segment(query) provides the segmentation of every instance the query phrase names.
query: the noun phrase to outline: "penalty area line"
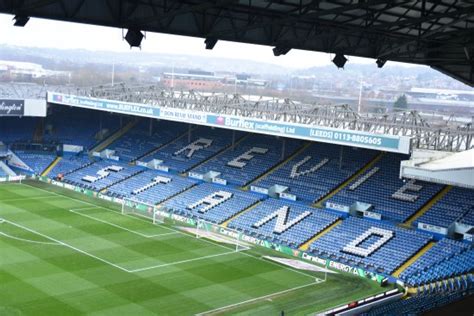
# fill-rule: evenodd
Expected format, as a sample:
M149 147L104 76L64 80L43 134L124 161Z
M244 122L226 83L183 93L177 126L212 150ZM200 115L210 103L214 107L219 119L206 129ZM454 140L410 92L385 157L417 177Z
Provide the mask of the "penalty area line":
M127 228L122 226L99 219L93 216L81 213L80 210L91 209L95 209L92 207L88 207L86 208L74 209L70 209L69 211L77 215L79 215L90 219L110 226L114 227L145 238L152 238L161 236L174 235L179 233L174 231L174 232L158 234L152 234L150 235L141 233Z
M191 262L208 259L220 256L228 255L232 254L239 253L239 251L231 251L227 252L211 255L195 258L189 259L173 262L152 266L142 268L131 270L129 271L134 273L136 272L140 272L158 268L177 265L186 263Z
M49 191L45 189L33 186L29 184L24 183L23 185L25 185L34 189L45 192L71 200L81 203L81 204L90 205L90 207L78 208L73 209L75 210L79 210L92 208L101 209L108 211L121 216L126 216L133 219L142 221L150 224L151 225L156 225L154 224L148 220L144 219L143 216L139 217L128 214L123 214L108 207L97 205L93 203L75 198L70 196L52 191ZM179 231L172 228L167 227L163 225L162 228L173 232L177 232L183 234L185 233Z
M52 191L30 185L30 184L25 183L23 184L34 189L52 194L66 198L70 200L76 201L83 204L89 205L92 207L98 208L114 213L118 215L125 216L138 220L149 223L151 225L155 225L148 220L141 217L135 216L128 214L122 214L119 212L107 207L96 205L90 202L85 201L62 194ZM172 232L176 232L182 235L187 237L194 238L192 235L181 231L178 229L171 228L161 224L160 228L161 227ZM230 250L231 248L212 241L203 239L202 241L206 242L210 244Z
M210 310L196 314L194 315L199 316L215 313L220 311L224 311L238 306L247 304L272 297L284 294L290 292L294 291L314 285L318 284L324 281L320 280L317 280L317 281L307 284L295 287L281 291L262 296L255 298L228 305L211 310Z
M22 183L22 184L37 190L45 192L66 198L70 200L76 201L83 204L90 205L90 209L91 208L97 208L123 216L124 216L145 222L150 223L150 225L154 225L149 221L144 219L144 218L127 214L122 214L119 212L107 207L96 205L90 202L85 201L72 197L52 191L47 190L42 188L36 187L26 183ZM256 256L252 254L243 252L243 251L236 252L245 256L271 264L299 274L305 275L315 280L315 277L302 271L296 270L291 268L272 261L266 260L264 258ZM228 250L232 250L232 248L214 241L204 238L200 238L201 241ZM196 238L190 234L186 233L175 228L171 228L161 224L161 227L170 231L175 232L184 236L191 238ZM128 269L121 269L124 270L128 272ZM87 209L88 208L79 208L82 209ZM317 280L321 279L316 278Z
M96 256L85 251L81 249L77 248L62 241L54 238L30 228L14 222L4 219L4 222L12 225L35 234L52 241L56 245L60 245L92 258L123 271L129 273L135 273L153 269L162 268L167 266L171 266L185 263L195 261L208 259L214 257L233 254L234 253L241 253L241 251L235 251L222 253L211 255L195 258L179 261L162 264L158 265L135 269L128 269Z
M54 242L44 242L32 240L14 236L11 235L0 231L0 235L5 237L11 239L23 242L31 243L35 244L50 245L58 246L62 246L61 244Z
M118 265L101 258L91 254L85 251L68 244L64 242L39 232L27 227L20 224L15 223L11 221L4 219L5 222L25 230L43 237L56 243L71 249L75 251L85 255L102 262L128 273L131 271Z
M56 195L49 195L45 196L38 196L28 197L16 198L6 199L0 200L0 203L8 202L21 201L35 200L40 199L51 198L55 196Z

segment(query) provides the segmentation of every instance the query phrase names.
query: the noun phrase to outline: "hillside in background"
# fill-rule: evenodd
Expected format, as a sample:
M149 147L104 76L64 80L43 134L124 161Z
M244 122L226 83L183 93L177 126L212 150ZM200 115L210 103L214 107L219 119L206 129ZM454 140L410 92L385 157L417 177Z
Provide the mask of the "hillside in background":
M425 87L443 89L452 89L471 90L473 89L437 71L425 66L405 65L388 62L382 69L378 69L374 63L368 64L361 64L351 63L350 58L344 69L337 69L333 64L303 69L292 69L278 65L247 60L209 57L180 54L164 54L133 51L122 53L76 49L37 48L13 46L2 46L0 53L0 60L28 62L40 64L46 69L57 71L69 71L72 75L68 82L78 85L91 85L108 83L111 79L113 64L117 81L140 82L149 82L158 81L163 72L185 73L197 69L228 75L243 73L249 74L254 78L266 79L270 83L269 87L276 91L293 91L297 90L306 91L326 91L332 94L345 95L357 95L361 85L368 90L393 90L406 91L414 87ZM59 82L45 82L60 84Z

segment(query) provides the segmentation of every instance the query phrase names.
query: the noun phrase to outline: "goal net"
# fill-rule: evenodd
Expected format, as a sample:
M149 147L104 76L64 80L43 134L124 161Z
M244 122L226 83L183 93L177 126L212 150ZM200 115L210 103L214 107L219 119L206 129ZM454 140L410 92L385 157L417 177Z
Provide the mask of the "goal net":
M198 218L196 229L196 238L205 238L219 243L228 245L235 248L235 252L236 251L248 250L249 248L247 244L241 240L242 235L239 231L224 227L218 225Z
M147 218L151 220L155 224L160 224L164 223L164 218L163 214L159 211L159 207L155 205L146 203L139 201L125 198L122 202L122 209L121 211L123 215L133 215Z

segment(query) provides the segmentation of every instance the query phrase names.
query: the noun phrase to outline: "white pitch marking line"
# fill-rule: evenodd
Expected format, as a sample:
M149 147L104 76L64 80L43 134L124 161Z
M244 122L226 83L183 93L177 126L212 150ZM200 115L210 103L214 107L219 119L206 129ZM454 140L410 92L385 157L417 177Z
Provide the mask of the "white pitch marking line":
M119 213L115 211L105 207L95 205L92 203L84 201L65 195L54 192L51 192L44 189L33 186L25 183L24 185L31 187L31 188L39 190L73 200L85 204L90 205L94 207L103 209L120 215ZM282 265L275 262L269 261L259 257L243 252L238 252L252 258L256 260L260 260L283 268L290 271L301 274L305 275L314 279L314 276ZM200 239L200 240L219 247L230 250L231 248L213 241L205 239ZM191 238L195 238L191 235L165 226L160 226L172 231L174 231ZM126 214L121 214L121 215L127 216L134 219L139 220L150 223L150 222L138 217ZM315 279L319 280L318 278Z
M49 193L82 203L87 205L91 205L91 207L103 209L107 211L112 212L118 215L122 215L125 216L149 223L153 225L151 222L140 217L134 216L127 214L122 214L109 208L101 206L96 205L92 203L78 199L54 192L54 191L51 192L47 190L30 185L25 183L24 185L28 186L34 189L35 189ZM184 233L179 230L174 229L164 226L159 226L161 227L168 230L175 232L179 232L178 233L188 237L194 238L192 235ZM227 249L233 249L228 247L208 240L202 239L202 241L221 247Z
M125 216L138 220L149 223L149 224L154 225L148 220L146 220L140 217L134 216L127 214L122 214L109 208L102 206L93 204L93 203L85 201L62 194L52 191L51 192L47 190L27 184L25 183L24 185L28 186L34 189L35 189L49 193L71 200L76 201L83 204L89 205L94 208L98 208L103 209L116 214ZM183 234L188 236L188 235L174 229L166 227L167 226L160 226L165 229Z
M32 229L16 223L12 222L8 220L4 219L5 221L6 222L10 224L43 237L59 244L76 251L90 257L107 264L121 270L129 273L131 271L118 265L101 258L100 258L85 251L70 245L62 241L56 239L47 235L43 234Z
M53 195L49 195L47 196L42 196L30 197L16 198L0 200L0 203L6 202L19 201L33 200L40 199L49 198L53 197Z
M321 283L321 280L319 280L308 284L307 284L288 289L281 291L273 293L259 297L243 301L225 306L221 307L211 310L196 314L196 316L199 316L214 313L219 311L228 309L241 305L247 304L256 301L279 295L304 288Z
M73 213L96 221L105 224L118 228L131 233L134 234L138 235L145 238L151 238L161 236L171 235L178 234L178 232L174 232L159 234L147 235L149 234L143 234L139 232L129 229L119 225L105 221L89 215L81 213L79 210L90 209L94 209L91 207L86 207L88 208L72 209L68 210Z
M130 270L131 273L140 272L153 269L159 268L176 265L190 262L202 260L216 257L226 255L238 253L237 251L230 251L228 252L227 252L211 255L195 258L179 261L162 264L153 266Z
M2 232L0 232L0 235L4 236L4 237L19 241L31 243L38 244L49 245L62 246L61 244L54 242L44 242L32 240L22 238L10 235L6 233Z
M325 281L323 280L318 278L313 275L309 274L291 267L284 265L284 264L273 261L270 260L264 257L258 257L258 259L266 262L272 264L276 265L280 267L296 273L310 277L317 280L320 280Z
M5 219L5 222L28 231L43 237L52 241L56 243L56 245L61 245L93 258L107 264L126 272L131 273L135 273L153 269L185 263L195 261L202 260L224 255L228 255L234 253L238 253L235 251L217 254L195 258L174 262L141 268L131 270L125 268L106 260L91 254L85 251L70 245L62 241L56 239L47 235L43 234L25 226L15 223Z

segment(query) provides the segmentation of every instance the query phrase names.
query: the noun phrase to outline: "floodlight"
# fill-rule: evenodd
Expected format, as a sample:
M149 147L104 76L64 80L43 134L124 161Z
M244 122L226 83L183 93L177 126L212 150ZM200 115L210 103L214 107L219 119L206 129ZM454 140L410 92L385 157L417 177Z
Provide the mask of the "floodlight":
M274 56L286 55L291 49L292 48L280 46L277 46L273 48L273 52Z
M333 59L332 61L336 66L338 68L343 68L345 64L347 61L347 59L343 54L337 53Z
M144 37L144 35L139 29L135 28L129 28L124 38L130 46L131 47L139 47L140 49L142 40Z

